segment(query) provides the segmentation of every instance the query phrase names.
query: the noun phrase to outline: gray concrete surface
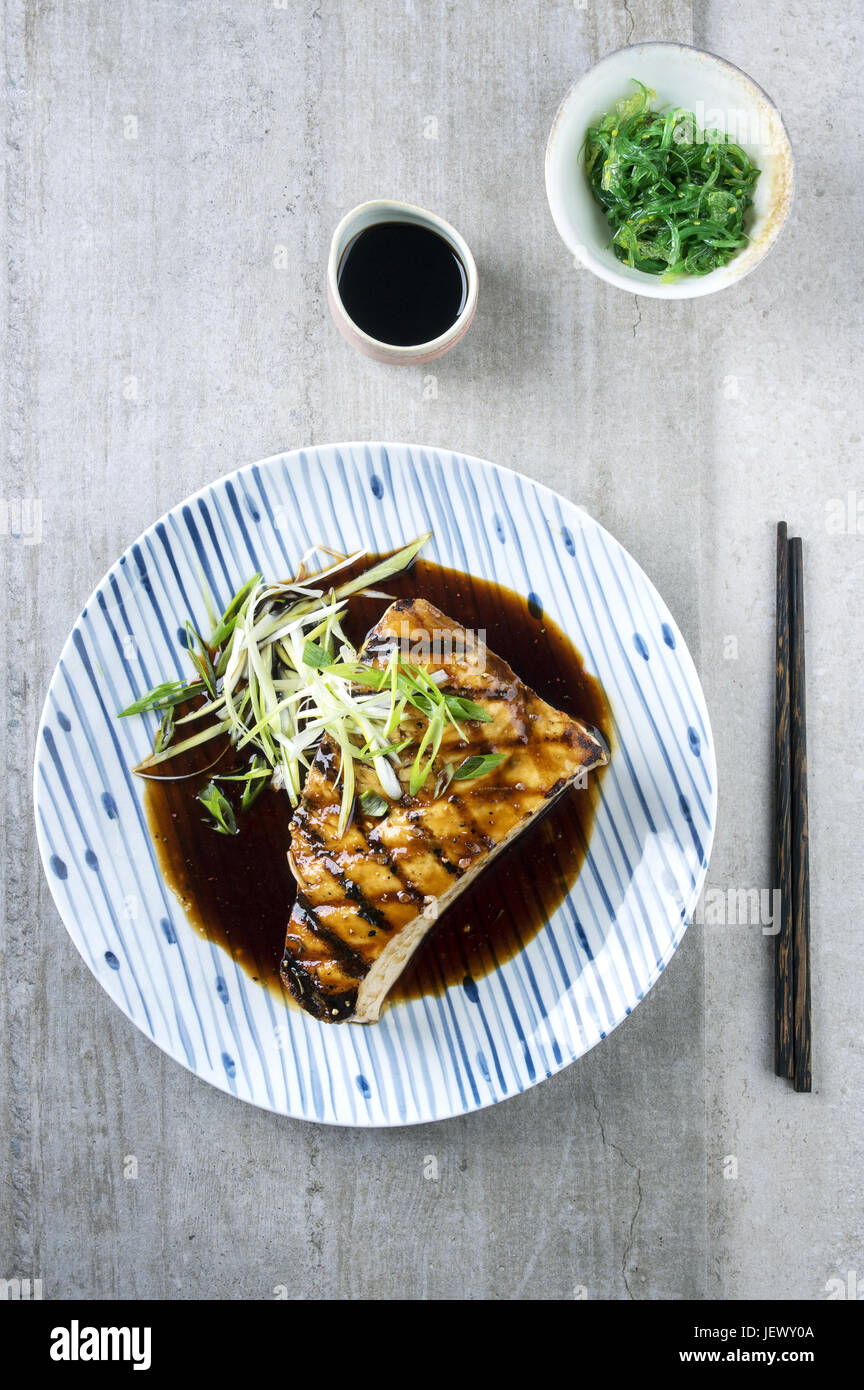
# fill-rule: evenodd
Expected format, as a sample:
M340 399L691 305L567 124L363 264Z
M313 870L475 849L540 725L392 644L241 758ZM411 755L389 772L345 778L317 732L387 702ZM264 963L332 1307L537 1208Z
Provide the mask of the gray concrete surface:
M847 4L684 2L238 0L234 3L5 0L4 500L41 499L41 544L0 535L4 804L0 1274L42 1278L45 1297L269 1298L280 1284L295 1298L657 1299L826 1298L830 1279L864 1278L861 1190L861 638L864 506L857 320L861 308L860 163L858 26ZM31 749L45 686L71 621L108 564L156 515L217 474L283 448L364 436L451 445L516 467L580 501L634 552L678 616L703 675L720 753L722 803L711 885L769 886L773 524L783 515L805 539L809 627L815 1030L813 1096L797 1096L770 1071L770 941L752 927L694 927L657 989L607 1042L554 1080L496 1109L424 1129L377 1133L326 1130L260 1113L208 1088L150 1046L105 998L68 941L39 870L31 820ZM722 53L756 77L783 107L796 149L799 193L789 228L764 266L729 293L689 304L636 300L574 269L550 222L543 190L544 137L569 81L611 48L646 38L678 38ZM475 250L482 279L480 314L465 344L435 367L437 397L424 393L424 371L374 366L342 344L326 313L322 273L330 231L342 211L369 195L411 198L454 219ZM856 490L862 519L837 534L827 509ZM423 1179L428 1154L439 1158L439 1180ZM124 1179L125 1156L138 1157L138 1179Z

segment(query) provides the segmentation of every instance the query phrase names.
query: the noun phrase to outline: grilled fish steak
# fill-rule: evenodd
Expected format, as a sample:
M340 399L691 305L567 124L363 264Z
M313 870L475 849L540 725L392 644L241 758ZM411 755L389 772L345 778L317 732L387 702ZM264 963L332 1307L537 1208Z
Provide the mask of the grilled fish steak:
M449 725L427 780L416 796L408 795L408 767L400 771L404 796L381 818L364 813L359 798L364 789L381 791L373 769L356 761L357 797L352 821L340 837L339 750L326 738L322 741L291 824L291 860L299 891L288 926L281 974L292 994L307 1011L324 1021L376 1022L386 995L433 924L472 880L581 774L606 762L605 748L582 724L540 699L500 658L475 646L466 631L424 599L395 601L368 635L361 654L365 663L384 667L395 645L410 640L414 664L445 675L439 689L482 705L492 721L463 721L464 739ZM504 760L481 776L447 783L447 775L471 755L504 754ZM416 748L427 722L408 705L393 742L409 739ZM418 648L433 639L432 659L418 659Z

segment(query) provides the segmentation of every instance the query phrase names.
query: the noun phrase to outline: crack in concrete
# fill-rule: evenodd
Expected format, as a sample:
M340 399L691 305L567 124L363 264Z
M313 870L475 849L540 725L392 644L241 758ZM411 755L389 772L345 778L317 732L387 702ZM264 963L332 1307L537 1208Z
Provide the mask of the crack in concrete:
M635 29L635 20L630 9L628 0L624 0L624 11L628 21L628 29L625 40L625 44L629 45Z
M537 1260L548 1239L548 1232L544 1229L540 1233L525 1266L525 1272L514 1297L521 1298L530 1280ZM557 1198L563 1185L568 1170L567 1165L574 1137L575 1132L571 1126L566 1142L559 1166L558 1178L552 1195L553 1199L550 1203L550 1209L557 1207Z
M641 1181L641 1167L631 1161L619 1146L607 1138L596 1094L592 1088L591 1094L592 1104L600 1132L602 1144L615 1152L622 1162L634 1172L636 1180L637 1198L635 1209L630 1222L627 1241L622 1254L621 1269L622 1279L628 1296L632 1301L633 1295L628 1275L627 1266L634 1246L636 1225L641 1211L644 1193Z
M642 313L638 295L634 295L634 301L636 309L636 318L633 324L632 331L633 338L635 339L637 332L642 320Z

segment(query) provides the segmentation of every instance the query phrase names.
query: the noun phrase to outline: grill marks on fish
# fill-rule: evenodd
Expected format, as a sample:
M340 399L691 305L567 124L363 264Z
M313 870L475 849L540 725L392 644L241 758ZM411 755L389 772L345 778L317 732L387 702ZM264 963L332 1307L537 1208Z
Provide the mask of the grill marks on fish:
M403 770L404 796L380 819L364 814L358 795L368 788L381 793L372 767L356 763L357 795L353 819L341 838L338 834L340 789L335 783L339 754L324 741L309 774L301 803L292 819L292 860L300 891L289 924L282 966L283 979L304 1007L321 1019L374 1021L384 995L441 911L473 877L582 771L606 761L603 748L581 724L541 700L501 659L486 650L484 668L462 628L423 599L395 602L368 636L363 658L384 666L395 641L420 633L448 634L459 657L429 662L429 671L446 671L440 689L482 705L492 721L461 721L462 737L449 725L426 783L415 798L407 794L407 770ZM448 786L436 797L435 786L442 769L456 767L469 755L503 752L505 761L483 776ZM407 711L396 736L417 746L425 730L425 719Z

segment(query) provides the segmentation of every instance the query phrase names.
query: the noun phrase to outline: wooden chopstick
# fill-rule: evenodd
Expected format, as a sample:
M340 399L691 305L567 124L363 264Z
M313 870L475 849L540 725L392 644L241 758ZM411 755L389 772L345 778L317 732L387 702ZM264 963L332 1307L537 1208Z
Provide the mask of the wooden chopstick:
M789 570L789 548L786 522L780 522L777 529L777 544L775 750L776 777L775 792L776 877L780 893L780 927L775 939L775 1070L777 1075L789 1078L794 1077L794 1048L793 1033L794 999L791 902L791 774L789 641L790 633L788 576Z
M792 962L794 1009L794 1087L797 1092L811 1091L811 1032L809 844L806 719L803 559L800 537L789 541L789 670L791 781L791 896Z

